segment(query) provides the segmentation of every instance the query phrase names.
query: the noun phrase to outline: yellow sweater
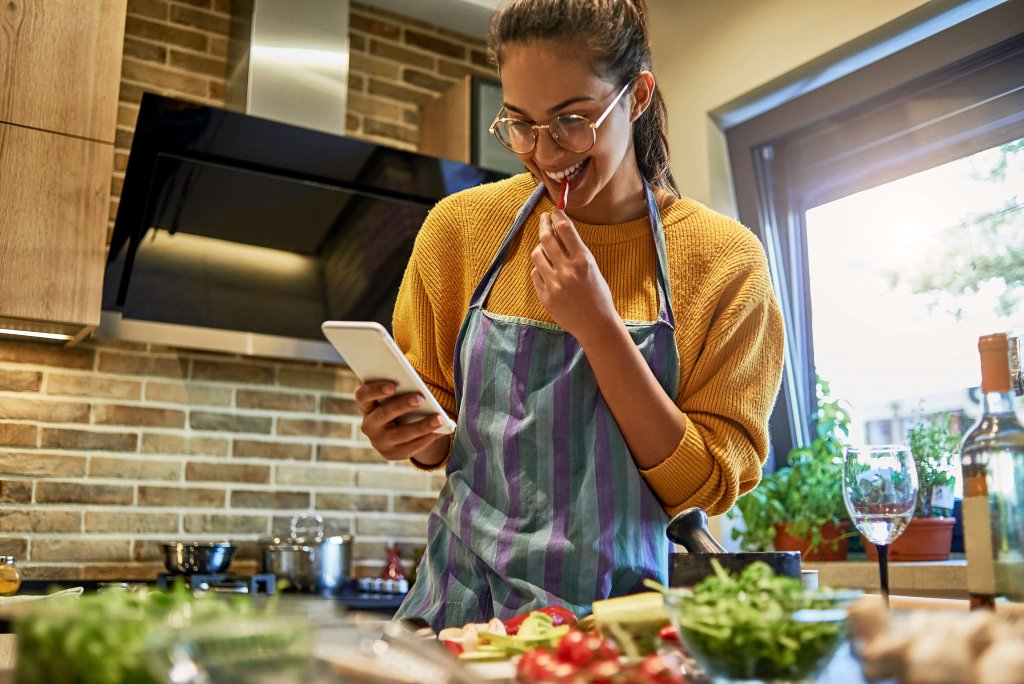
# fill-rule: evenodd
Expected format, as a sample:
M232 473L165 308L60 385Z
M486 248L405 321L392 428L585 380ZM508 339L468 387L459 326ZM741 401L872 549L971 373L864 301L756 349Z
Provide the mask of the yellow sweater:
M679 199L662 209L680 374L676 403L688 418L686 433L670 458L641 474L669 514L697 505L714 515L728 511L738 496L757 485L768 450L768 419L779 386L783 354L782 319L772 292L763 247L744 226L689 199ZM432 209L419 234L400 289L393 320L394 337L440 403L457 420L454 393L455 341L473 293L513 221L515 213L537 186L529 173L464 191L443 199ZM656 251L647 217L618 225L575 224L608 283L618 311L623 320L653 320L657 318ZM554 209L546 195L525 223L520 239L513 244L485 307L495 313L553 322L539 301L530 278L530 252L538 241L539 213Z

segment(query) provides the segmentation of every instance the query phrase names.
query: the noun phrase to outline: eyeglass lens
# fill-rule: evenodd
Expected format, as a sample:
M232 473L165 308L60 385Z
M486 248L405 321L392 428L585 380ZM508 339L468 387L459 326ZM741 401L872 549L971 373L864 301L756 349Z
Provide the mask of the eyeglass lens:
M595 141L594 129L589 120L579 115L567 115L558 117L551 122L549 130L552 136L559 145L572 152L581 153L590 149ZM495 131L503 144L514 152L524 154L533 150L537 140L537 131L530 123L511 120L500 120L495 127Z

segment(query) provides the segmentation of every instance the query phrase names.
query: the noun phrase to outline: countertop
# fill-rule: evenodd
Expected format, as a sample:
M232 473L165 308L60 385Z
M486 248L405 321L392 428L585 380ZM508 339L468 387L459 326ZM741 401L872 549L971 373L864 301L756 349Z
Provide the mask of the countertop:
M966 599L966 560L955 557L949 561L926 562L889 562L890 592L898 595L961 599ZM867 591L879 592L879 574L877 562L854 558L846 561L828 562L803 562L802 567L806 570L818 570L820 586L860 589Z

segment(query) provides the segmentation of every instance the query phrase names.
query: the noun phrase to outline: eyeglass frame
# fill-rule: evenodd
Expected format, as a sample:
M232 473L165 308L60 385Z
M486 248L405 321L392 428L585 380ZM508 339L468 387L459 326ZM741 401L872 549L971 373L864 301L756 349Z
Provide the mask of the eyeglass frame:
M528 123L524 120L511 117L504 117L496 116L488 130L492 133L501 145L515 154L530 154L535 150L539 139L538 129L547 129L552 139L559 147L573 153L582 154L593 148L596 143L597 129L608 116L616 105L633 83L629 82L623 86L612 101L594 123L588 117L577 114L561 114L552 118L547 124ZM551 125L557 120L564 117L585 120L592 131L592 141L589 147L582 150L573 150L565 147L551 131ZM496 131L498 124L505 121L528 125L531 129L533 134L533 144L528 150L520 152L513 149L504 143ZM498 113L505 110L504 106Z

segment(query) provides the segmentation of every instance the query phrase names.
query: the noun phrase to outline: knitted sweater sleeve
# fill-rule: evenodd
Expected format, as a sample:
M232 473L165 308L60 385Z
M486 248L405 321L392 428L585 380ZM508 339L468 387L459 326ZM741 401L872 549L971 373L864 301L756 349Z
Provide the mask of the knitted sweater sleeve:
M687 428L681 441L667 460L641 473L670 516L688 507L699 506L712 515L725 513L740 495L752 489L760 480L762 466L768 455L768 420L778 390L782 367L784 334L781 314L773 294L763 249L754 235L744 229L719 251L723 256L708 275L703 295L691 310L697 319L707 319L706 330L694 366L679 391L677 404L687 417ZM676 322L677 327L691 325L686 317Z
M458 206L450 200L442 200L429 214L418 234L411 257L403 277L395 307L392 324L394 339L449 417L456 419L457 410L454 387L454 349L464 306L458 293L452 291L451 284L460 282L461 246L459 235ZM413 459L412 464L426 470L443 468L445 461L427 469Z

